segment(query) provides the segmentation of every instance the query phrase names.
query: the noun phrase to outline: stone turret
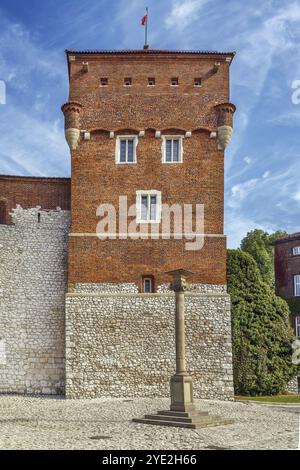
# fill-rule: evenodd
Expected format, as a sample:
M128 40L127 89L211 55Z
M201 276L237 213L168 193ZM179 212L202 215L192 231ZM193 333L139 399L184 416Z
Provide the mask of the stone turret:
M66 140L69 146L71 151L76 149L79 141L80 135L80 113L82 106L79 102L72 101L64 104L61 109L64 114L65 118L65 134Z
M217 113L217 128L218 148L221 150L225 150L232 136L233 130L233 115L236 109L235 105L231 103L223 103L215 106Z

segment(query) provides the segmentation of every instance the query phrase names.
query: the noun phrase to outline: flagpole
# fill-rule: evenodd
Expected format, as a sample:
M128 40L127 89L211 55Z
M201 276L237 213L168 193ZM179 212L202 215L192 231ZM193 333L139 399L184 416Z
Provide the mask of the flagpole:
M146 17L145 34L145 42L144 49L148 49L149 47L148 43L147 45L148 35L148 7L146 7Z

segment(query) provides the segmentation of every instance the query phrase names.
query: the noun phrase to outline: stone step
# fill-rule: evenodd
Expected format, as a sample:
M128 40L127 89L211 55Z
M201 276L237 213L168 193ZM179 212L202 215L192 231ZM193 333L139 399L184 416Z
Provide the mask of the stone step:
M169 416L177 416L181 418L191 418L195 416L208 416L209 413L207 412L194 410L194 411L187 412L183 412L167 410L163 410L161 411L157 411L158 415Z
M176 421L157 419L157 414L147 418L136 418L132 420L137 423L164 426L180 427L192 429L196 429L200 428L216 426L230 424L233 422L232 420L210 417L210 419L190 423L181 421Z
M145 415L146 420L147 419L152 419L154 418L158 420L167 421L173 421L185 423L192 423L196 421L203 421L210 420L211 417L207 415L203 416L199 416L195 415L191 417L186 417L167 415L162 415L156 414L158 415Z

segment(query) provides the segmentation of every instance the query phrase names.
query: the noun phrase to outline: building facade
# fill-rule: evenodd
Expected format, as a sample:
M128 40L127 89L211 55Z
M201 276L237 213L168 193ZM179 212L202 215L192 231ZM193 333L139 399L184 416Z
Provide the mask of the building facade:
M288 300L289 304L290 304L293 316L292 320L295 331L297 337L300 338L300 233L295 233L278 239L274 242L275 258L275 282L276 294L281 297Z
M229 71L234 53L139 50L134 51L67 51L70 86L69 101L61 107L65 117L65 135L71 151L72 181L53 182L55 198L49 188L47 196L39 180L29 191L27 201L15 188L10 195L4 178L0 178L1 218L6 224L11 221L15 225L1 225L0 231L4 240L19 241L14 245L26 261L20 264L20 273L15 282L23 286L14 293L13 277L15 258L5 251L6 267L0 270L4 294L3 306L20 315L16 305L22 304L24 336L20 351L8 317L1 313L2 335L0 345L0 391L16 391L57 394L60 389L70 398L106 396L163 396L169 394L169 379L175 368L174 329L174 294L169 287L170 280L165 272L181 267L193 272L186 295L187 363L193 377L197 397L233 399L230 299L226 291L226 239L223 226L224 194L224 151L231 137L234 106L229 101ZM42 310L42 297L36 289L38 282L55 302ZM34 330L41 320L45 322L43 341L36 343ZM28 276L34 259L36 277ZM26 239L26 251L21 245Z

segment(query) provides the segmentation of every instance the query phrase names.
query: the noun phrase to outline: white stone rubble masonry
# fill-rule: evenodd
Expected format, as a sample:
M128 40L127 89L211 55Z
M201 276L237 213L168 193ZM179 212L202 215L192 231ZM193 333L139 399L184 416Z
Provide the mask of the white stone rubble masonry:
M67 235L69 228L69 212L59 210L43 211L38 208L24 210L19 205L13 212L13 226L0 225L0 334L1 348L0 373L0 392L9 393L58 394L64 391L65 368L64 353L64 309L66 286L66 259Z
M160 293L152 294L142 294L135 292L130 284L108 285L77 284L67 295L66 302L66 397L71 398L93 398L106 396L123 397L143 396L156 397L169 396L169 380L175 369L175 354L174 321L175 302L174 293L164 287ZM203 398L233 400L232 348L231 330L230 298L224 286L194 286L191 291L186 293L186 343L187 367L193 378L195 397Z

